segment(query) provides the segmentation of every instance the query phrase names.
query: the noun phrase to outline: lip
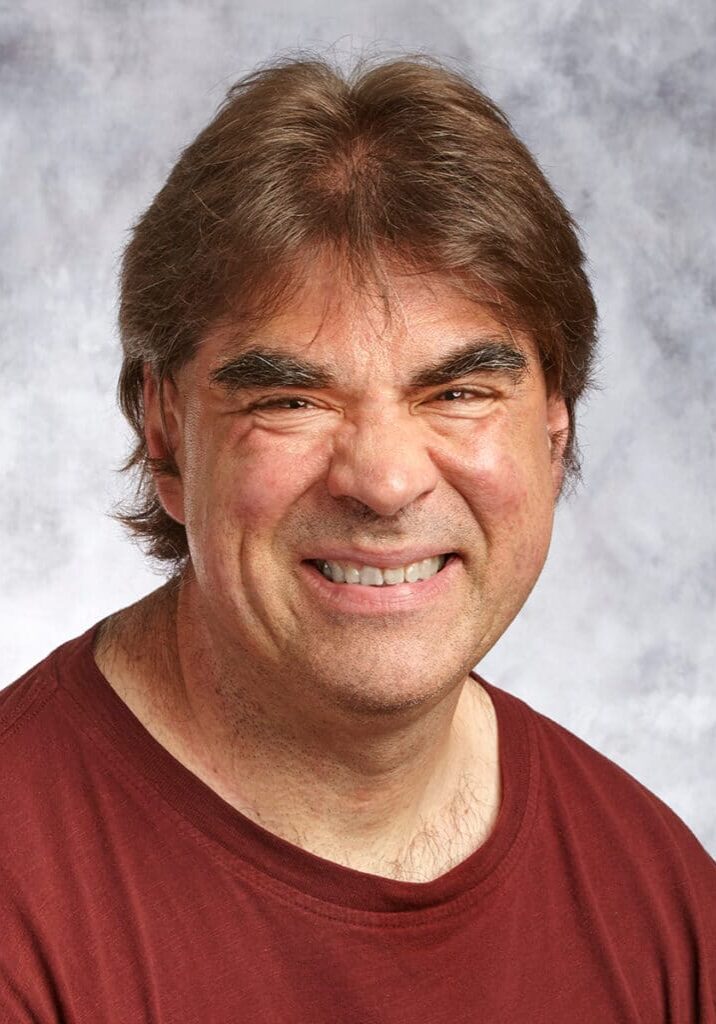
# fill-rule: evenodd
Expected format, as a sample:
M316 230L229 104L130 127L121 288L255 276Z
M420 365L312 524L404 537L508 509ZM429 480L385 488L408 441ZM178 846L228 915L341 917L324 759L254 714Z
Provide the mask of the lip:
M314 561L318 560L344 562L380 568L395 568L407 565L440 555L453 553L449 547L441 548L422 546L403 549L399 551L383 551L352 548L328 548L308 556L306 560Z
M463 560L455 554L438 573L426 580L389 586L365 586L357 584L339 584L327 579L315 566L306 561L301 563L302 576L306 584L324 605L337 612L370 615L397 613L404 614L423 609L438 600L455 584Z

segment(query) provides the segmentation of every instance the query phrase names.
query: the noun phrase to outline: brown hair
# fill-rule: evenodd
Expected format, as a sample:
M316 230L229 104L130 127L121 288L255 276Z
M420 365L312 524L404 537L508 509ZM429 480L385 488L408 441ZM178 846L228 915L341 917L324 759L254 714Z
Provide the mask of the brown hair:
M331 249L360 283L371 278L387 288L381 257L397 258L406 270L443 272L483 303L487 289L496 297L496 314L503 322L533 333L548 384L564 396L571 420L564 457L566 479L578 479L579 463L574 421L575 403L588 386L595 349L597 314L573 220L500 109L461 74L423 55L370 66L360 63L347 78L323 59L283 59L256 71L234 84L213 120L183 152L165 184L136 225L123 257L119 321L124 357L118 388L120 404L136 435L136 446L123 468L138 470L136 501L117 516L144 542L150 556L179 567L189 554L185 529L166 514L157 497L153 473L178 473L172 462L149 459L143 432L143 367L148 362L159 384L191 358L207 329L224 318L266 320L298 291L308 255Z

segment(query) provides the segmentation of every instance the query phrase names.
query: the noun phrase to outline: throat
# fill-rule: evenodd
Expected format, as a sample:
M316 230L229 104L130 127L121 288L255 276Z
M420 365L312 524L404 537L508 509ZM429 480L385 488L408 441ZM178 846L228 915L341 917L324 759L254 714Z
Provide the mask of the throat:
M459 865L479 849L493 832L498 815L500 798L499 789L493 786L481 787L474 778L465 778L459 791L435 820L421 820L407 840L398 837L366 839L362 842L353 841L348 849L329 840L324 843L304 842L298 843L309 852L353 870L399 881L425 883L440 877Z

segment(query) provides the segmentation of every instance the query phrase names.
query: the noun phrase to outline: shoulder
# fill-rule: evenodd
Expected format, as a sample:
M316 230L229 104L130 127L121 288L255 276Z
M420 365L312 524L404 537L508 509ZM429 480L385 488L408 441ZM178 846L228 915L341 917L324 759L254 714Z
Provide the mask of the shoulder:
M0 690L0 775L3 781L3 798L0 808L0 833L17 838L26 828L30 807L34 816L43 807L52 805L52 797L62 789L64 781L75 765L81 771L75 694L92 664L92 638L98 626L94 626L85 633L64 643L12 683Z
M4 768L18 746L40 739L44 721L48 721L47 716L43 716L43 711L56 697L58 689L57 665L76 642L78 638L62 645L55 650L13 682L0 690L0 759Z
M665 901L690 903L704 911L716 945L716 862L685 822L658 796L622 767L564 726L514 697L526 718L538 753L540 784L540 806L542 827L552 832L572 860L578 859L609 873L614 887L619 889L619 878L629 890L644 887Z
M575 814L593 812L613 821L615 825L623 827L627 819L647 832L663 838L674 832L680 835L689 830L685 824L663 800L622 766L581 737L548 716L525 706L532 722L539 750L546 791L553 791L562 798L579 797L579 802L571 805Z

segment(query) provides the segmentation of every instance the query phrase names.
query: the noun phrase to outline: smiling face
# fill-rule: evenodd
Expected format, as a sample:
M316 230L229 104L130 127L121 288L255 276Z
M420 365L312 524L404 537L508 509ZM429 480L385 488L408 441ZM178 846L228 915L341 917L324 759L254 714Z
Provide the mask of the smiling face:
M561 485L560 438L569 425L563 401L548 396L534 343L525 335L513 334L437 275L392 277L399 314L387 322L379 305L318 263L290 307L238 342L228 329L211 332L165 392L166 436L162 432L157 395L150 374L144 387L148 449L155 458L172 451L181 478L156 478L160 498L169 515L186 525L194 578L190 582L194 617L224 661L326 705L389 711L426 704L450 692L500 637L527 598L543 566L550 539L555 499ZM381 566L454 552L437 577L392 588L329 582L312 562L327 559Z

